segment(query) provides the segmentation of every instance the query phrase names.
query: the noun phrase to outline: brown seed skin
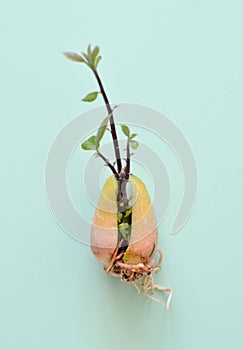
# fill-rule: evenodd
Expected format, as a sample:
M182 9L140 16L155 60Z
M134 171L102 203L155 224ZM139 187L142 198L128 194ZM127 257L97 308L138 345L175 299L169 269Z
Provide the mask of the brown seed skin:
M128 249L126 251L123 257L124 264L136 264L141 263L146 264L152 262L157 246L158 234L155 215L148 192L143 182L137 177L131 174L130 180L132 191L132 222L131 237ZM117 181L113 175L106 182L103 188L94 217L91 230L91 248L96 258L100 261L107 267L110 262L118 242L117 215Z

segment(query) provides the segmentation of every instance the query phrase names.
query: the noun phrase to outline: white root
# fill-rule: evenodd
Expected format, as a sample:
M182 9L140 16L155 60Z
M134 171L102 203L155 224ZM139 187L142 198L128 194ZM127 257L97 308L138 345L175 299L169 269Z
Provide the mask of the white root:
M172 297L172 289L167 287L162 287L158 285L153 285L147 288L149 289L146 290L151 290L153 291L154 289L165 292L169 292L169 294L166 304L166 308L168 312L169 310L169 308Z
M158 271L161 267L163 256L161 250L157 249L159 256L158 262L153 266L149 264L146 265L141 263L137 264L128 264L124 263L120 260L124 253L120 253L118 256L118 251L121 246L123 241L121 241L115 250L111 260L110 265L105 269L108 273L115 276L120 276L121 280L125 280L131 284L137 291L138 293L142 292L146 297L154 301L164 304L161 300L153 296L155 290L161 291L169 294L166 304L166 309L169 310L170 303L172 298L172 289L167 287L163 287L153 283L153 273Z
M137 289L138 294L140 294L140 290L136 283L132 281L130 281L130 283L134 288L135 286L136 291Z
M157 251L159 254L159 259L157 263L154 267L155 270L157 268L158 270L161 266L162 260L163 260L163 256L162 252L158 247Z
M106 272L109 273L113 266L115 261L116 261L117 257L117 255L118 251L121 246L123 242L123 239L122 239L117 246L113 254L112 258L110 262L110 265L106 268Z

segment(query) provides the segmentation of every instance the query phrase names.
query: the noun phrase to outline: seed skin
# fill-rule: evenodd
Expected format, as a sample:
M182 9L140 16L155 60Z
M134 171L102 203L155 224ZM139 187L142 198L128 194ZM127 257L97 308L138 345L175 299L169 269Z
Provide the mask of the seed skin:
M107 180L102 190L93 219L91 231L91 248L93 253L98 260L103 263L106 268L109 264L117 245L118 236L117 221L117 194L118 190L117 181L114 176L110 176Z
M129 264L148 263L153 260L157 245L158 238L158 234L155 215L148 192L143 182L137 177L131 174L130 180L132 191L132 220L131 237L129 245L123 257L123 262ZM117 192L118 190L117 181L114 176L109 177L104 186L98 202L93 221L91 231L91 248L97 259L107 267L111 260L118 243L117 214Z

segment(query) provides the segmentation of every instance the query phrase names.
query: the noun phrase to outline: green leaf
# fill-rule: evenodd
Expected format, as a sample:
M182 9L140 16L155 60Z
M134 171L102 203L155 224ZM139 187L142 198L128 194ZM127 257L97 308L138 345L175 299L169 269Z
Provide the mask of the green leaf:
M139 145L139 143L138 142L134 140L130 140L129 143L131 148L133 149L137 149Z
M79 55L75 53L71 52L63 52L63 53L66 57L67 58L72 61L77 62L85 62L85 61L82 56Z
M119 231L122 236L125 240L128 240L127 234L127 230L129 226L129 224L127 223L122 223L118 225Z
M128 137L130 136L130 132L129 128L125 125L121 125L122 132Z
M129 207L131 208L127 209L124 215L125 218L129 216L130 215L132 211L132 207Z
M118 212L118 222L121 222L123 215L121 212Z
M94 91L96 92L92 92L86 95L82 100L82 101L87 102L93 102L97 97L99 93L100 92Z
M96 46L93 51L91 57L92 55L92 61L94 64L95 59L98 55L100 50L98 46Z
M129 226L129 224L127 223L122 223L118 225L119 227L119 229L124 230L128 228Z
M97 69L98 65L102 58L102 56L98 56L96 59L95 64L95 69Z
M104 119L98 130L96 137L96 145L97 149L99 148L99 144L104 135L104 134L106 130L110 131L110 129L108 127L108 123L110 118L114 111L118 106L114 106L111 113Z
M88 63L90 63L90 59L88 55L87 54L83 52L82 54L86 59Z
M81 145L82 149L87 150L96 150L96 136L91 136L90 138L84 141Z
M138 135L137 133L133 133L132 135L131 133L130 140L134 138Z
M105 132L107 128L107 126L110 116L107 116L103 121L101 125L98 130L96 137L96 147L98 150L100 142L103 137Z
M89 56L91 56L91 44L89 44L87 50Z

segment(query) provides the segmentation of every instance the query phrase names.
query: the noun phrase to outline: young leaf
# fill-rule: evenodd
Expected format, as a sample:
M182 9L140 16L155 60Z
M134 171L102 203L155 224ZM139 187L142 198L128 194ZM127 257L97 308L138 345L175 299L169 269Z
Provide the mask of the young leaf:
M132 207L128 208L130 209L127 209L124 215L125 218L129 216L132 212Z
M86 59L89 64L90 62L89 56L85 53L83 52L82 54Z
M129 225L128 223L122 223L118 225L118 228L120 233L125 240L128 240L127 233L127 232Z
M75 53L71 52L63 52L63 53L66 57L67 58L72 61L77 62L85 62L85 61L82 56L79 55Z
M98 56L95 61L95 69L97 69L98 65L102 58L102 56Z
M121 128L124 134L128 137L130 137L130 132L129 128L125 125L121 125Z
M96 136L91 136L90 138L84 141L81 145L82 149L87 150L95 150L96 148Z
M110 118L113 113L113 112L118 106L115 105L112 110L112 111L103 121L98 130L96 137L96 146L97 150L99 148L99 144L104 135L104 134L106 130L110 131L110 129L108 127L108 123Z
M93 102L97 97L99 92L95 91L96 92L92 92L86 95L82 100L82 101L87 102Z
M136 137L138 134L134 133L132 135L131 133L130 140Z
M121 212L118 212L118 222L121 222L123 215Z
M107 128L108 121L110 117L111 116L107 116L103 121L101 125L98 130L96 137L96 148L99 148L99 144L104 135L105 132Z
M139 143L138 142L134 140L130 140L129 143L131 148L133 149L137 149L139 145Z
M100 50L98 46L96 46L93 51L91 57L92 55L92 61L94 64L95 59L99 53L99 49Z

